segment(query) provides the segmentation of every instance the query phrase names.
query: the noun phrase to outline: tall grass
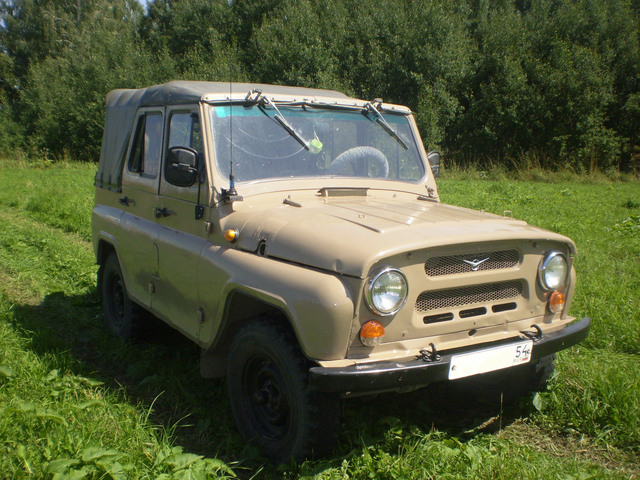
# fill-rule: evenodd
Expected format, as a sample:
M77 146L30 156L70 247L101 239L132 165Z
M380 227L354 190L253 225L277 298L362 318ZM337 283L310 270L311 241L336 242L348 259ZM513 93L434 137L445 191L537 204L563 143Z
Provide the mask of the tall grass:
M62 162L51 166L23 167L12 167L0 163L0 206L7 207L20 212L29 218L71 233L77 233L85 240L90 241L90 214L93 203L93 183L96 166L92 164L78 164Z
M172 431L176 423L156 424L148 419L154 412L152 401L134 400L118 381L124 360L131 360L125 368L133 368L135 361L129 346L105 338L100 323L100 311L95 294L96 269L90 244L86 239L90 237L91 167L39 169L0 169L0 272L0 353L0 437L3 451L0 457L0 478L114 478L226 478L235 476L232 469L222 461L183 451L183 447L173 445ZM143 364L148 371L159 372L148 360ZM159 353L152 361L161 364Z
M548 183L478 179L474 180L442 180L440 194L446 202L499 214L506 213L535 225L566 235L575 241L578 252L573 261L578 275L576 295L572 307L572 314L578 317L588 316L593 318L592 331L584 345L640 355L640 322L636 321L640 308L640 211L640 186L636 183L607 183L585 184L573 182Z
M514 409L497 410L459 406L435 388L404 395L384 395L367 402L355 398L345 403L342 435L332 458L295 465L270 465L240 439L231 420L223 381L198 378L198 348L171 330L154 323L143 339L127 344L105 335L95 291L95 267L89 240L94 166L69 164L42 169L25 166L0 167L0 478L227 478L381 478L633 478L640 475L640 423L639 303L640 255L638 220L640 213L640 185L629 183L542 182L451 178L442 180L440 194L447 202L500 213L509 209L514 216L573 237L579 247L575 262L579 278L572 314L593 317L593 330L585 343L559 356L558 372L549 391L537 397L538 412L529 401Z

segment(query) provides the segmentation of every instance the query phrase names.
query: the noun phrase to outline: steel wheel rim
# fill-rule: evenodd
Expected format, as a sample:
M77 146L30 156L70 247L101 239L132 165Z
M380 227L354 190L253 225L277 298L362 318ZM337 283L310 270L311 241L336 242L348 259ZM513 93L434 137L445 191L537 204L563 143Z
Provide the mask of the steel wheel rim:
M284 437L289 429L291 410L285 384L279 368L271 359L265 356L254 356L246 365L243 373L242 384L244 405L253 426L260 436L268 440L278 440Z

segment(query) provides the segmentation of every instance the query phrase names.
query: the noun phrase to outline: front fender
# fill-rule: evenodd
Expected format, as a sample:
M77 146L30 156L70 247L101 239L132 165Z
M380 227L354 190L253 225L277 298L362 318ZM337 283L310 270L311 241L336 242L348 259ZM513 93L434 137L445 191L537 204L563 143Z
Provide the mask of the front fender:
M302 351L308 358L316 360L335 360L345 358L355 311L353 293L338 275L237 250L212 247L203 252L199 275L199 292L200 302L207 314L205 323L200 330L199 342L204 349L214 344L218 335L223 331L224 322L235 320L226 318L225 306L230 295L240 293L280 310L288 319L297 337Z

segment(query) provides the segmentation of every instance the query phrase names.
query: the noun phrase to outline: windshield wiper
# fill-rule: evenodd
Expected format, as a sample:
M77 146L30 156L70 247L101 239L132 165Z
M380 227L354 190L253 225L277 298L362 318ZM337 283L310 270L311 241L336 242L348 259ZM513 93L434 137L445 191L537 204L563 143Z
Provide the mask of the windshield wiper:
M375 115L377 123L392 137L406 150L408 150L408 147L404 141L400 137L393 128L386 120L382 115L378 109L369 101L365 106L366 112L371 112Z
M249 91L245 99L258 103L262 106L265 104L275 109L277 113L274 115L274 119L297 141L307 150L310 150L309 142L300 135L283 116L274 102L270 100L267 96L263 95L262 91L257 89ZM250 98L250 97L255 94L255 98Z

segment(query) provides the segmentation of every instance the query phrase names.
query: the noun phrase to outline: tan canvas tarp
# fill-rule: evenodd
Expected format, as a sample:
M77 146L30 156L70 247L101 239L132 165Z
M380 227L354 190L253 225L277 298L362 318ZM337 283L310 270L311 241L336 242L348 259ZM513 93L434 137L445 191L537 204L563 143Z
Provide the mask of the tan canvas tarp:
M229 94L230 83L175 81L142 89L123 89L110 91L106 99L106 113L102 147L99 165L95 180L95 186L119 192L121 187L122 168L125 160L126 152L138 107L197 104L206 95L224 96ZM248 92L253 89L260 89L266 94L294 95L299 94L329 96L347 98L343 93L324 90L313 90L295 87L256 84L234 83L232 87L234 92Z

